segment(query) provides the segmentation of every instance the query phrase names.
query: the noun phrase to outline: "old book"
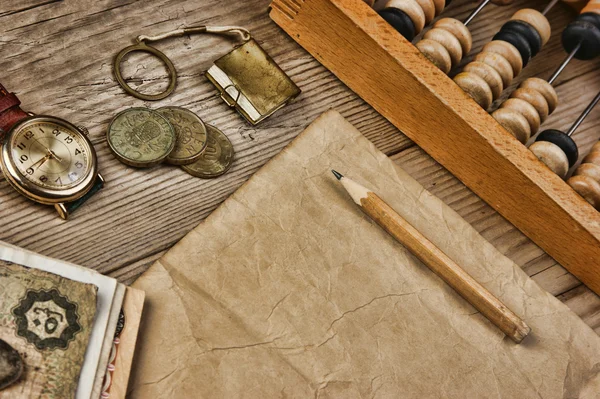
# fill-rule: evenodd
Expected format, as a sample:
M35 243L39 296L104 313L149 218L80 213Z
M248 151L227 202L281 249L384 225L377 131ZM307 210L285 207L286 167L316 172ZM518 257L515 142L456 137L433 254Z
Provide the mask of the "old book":
M23 373L20 379L0 392L0 398L74 398L92 329L96 310L97 287L91 284L77 282L51 273L0 260L0 337L19 353L23 366Z
M562 303L540 288L518 266L497 251L463 219L404 172L336 112L331 111L323 115L148 270L133 286L146 290L147 304L130 384L130 397L225 398L235 397L406 398L594 398L600 390L600 338ZM361 212L330 172L332 167L371 189L531 326L532 333L517 346L397 242Z
M104 399L125 399L138 334L139 326L141 320L145 294L144 292L127 286L122 308L113 341L112 349L110 354L108 367L107 367L103 384L101 398Z
M123 304L126 288L123 284L118 284L116 289L115 296L111 305L110 313L107 327L107 331L103 339L100 358L94 381L91 398L99 398L102 392L103 383L105 379L106 372L110 359L110 355L112 350L114 338Z
M25 355L25 372L21 379L8 389L0 392L0 398L28 398L32 397L53 398L69 398L86 399L91 397L96 373L102 358L101 352L108 325L111 307L116 293L117 281L91 270L37 254L5 243L0 241L0 273L10 266L22 268L19 274L20 284L13 282L15 273L11 279L4 275L0 275L0 337ZM67 347L62 349L57 347L50 350L31 347L31 343L9 329L16 328L13 302L19 295L20 290L46 296L37 299L49 308L35 305L30 308L42 318L28 320L27 326L45 327L43 333L47 333L46 324L50 323L50 328L56 335L61 330L61 338L54 342L63 345L66 339ZM64 327L66 322L74 320L71 313L68 319L65 312L54 306L53 301L64 305L68 309L75 308L76 322ZM71 337L69 332L78 324L82 327ZM46 362L51 362L53 369L47 371L45 367ZM56 290L51 298L44 292ZM55 321L59 322L54 330ZM91 319L87 319L91 311Z

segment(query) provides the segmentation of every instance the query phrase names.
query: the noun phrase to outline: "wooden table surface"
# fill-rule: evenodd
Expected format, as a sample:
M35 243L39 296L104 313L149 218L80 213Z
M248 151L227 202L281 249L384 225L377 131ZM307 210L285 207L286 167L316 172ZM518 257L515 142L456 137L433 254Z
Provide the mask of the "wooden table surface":
M502 252L518 264L539 284L565 303L600 334L600 299L366 104L280 30L268 17L269 0L160 0L150 1L114 0L1 0L0 5L0 81L19 96L25 109L34 113L58 116L88 128L99 157L100 170L107 182L105 189L75 213L67 223L59 219L52 208L29 202L12 190L6 181L0 178L0 240L50 256L89 267L128 283L133 281L319 115L331 107L338 110L366 136L429 190L451 206ZM158 43L157 47L171 57L179 73L178 87L173 95L159 102L145 102L126 95L113 78L112 61L116 53L140 34L152 35L179 28L201 25L238 25L248 28L259 42L304 91L298 100L257 127L251 127L223 103L216 91L203 75L214 60L232 49L233 40L207 35L198 35L171 39ZM132 106L160 107L167 105L187 107L224 131L233 143L236 153L234 166L229 173L215 180L201 180L188 175L178 168L164 165L150 170L133 169L120 163L110 154L105 138L106 126L116 113ZM566 129L600 88L600 60L583 62L574 60L560 77L556 87L561 103L556 111L543 125L547 128ZM548 77L565 55L560 44L560 31L576 14L560 3L548 15L553 31L551 40L514 83L530 76ZM122 69L132 85L150 91L166 84L165 72L156 60L136 55L126 61ZM470 60L523 2L501 8L490 4L471 24L475 45ZM600 112L597 108L573 136L584 154L599 137ZM476 3L463 0L455 0L443 15L464 18ZM529 1L527 7L542 9L546 1Z

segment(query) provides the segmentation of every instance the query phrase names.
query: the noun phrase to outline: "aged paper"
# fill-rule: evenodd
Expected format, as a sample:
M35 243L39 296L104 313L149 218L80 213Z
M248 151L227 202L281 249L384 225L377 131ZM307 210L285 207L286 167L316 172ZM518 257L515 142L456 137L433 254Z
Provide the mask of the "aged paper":
M126 289L126 286L118 283L111 307L106 333L103 339L100 358L95 378L91 398L99 398L102 392L102 388L106 373L107 367L109 363L114 340L114 338L122 307Z
M130 385L130 397L137 398L313 398L597 398L600 391L600 338L562 303L536 285L522 270L488 243L464 220L395 165L337 113L332 110L321 117L218 208L205 222L186 236L133 285L146 291L147 302ZM515 344L360 211L331 173L332 167L373 190L531 326L533 332L519 345Z
M54 259L22 249L0 241L0 260L2 260L45 271L76 281L95 285L98 289L96 299L96 313L88 347L85 356L85 361L81 370L80 381L77 387L76 399L86 399L91 397L95 376L100 360L102 345L107 329L111 307L116 291L117 281L92 270Z
M133 357L138 335L145 295L144 291L126 287L121 316L114 339L109 363L103 384L102 399L124 399L126 396L127 386L133 361Z
M74 398L93 325L96 308L97 287L91 284L81 283L50 273L0 260L0 337L19 352L24 365L24 373L18 381L4 390L0 391L0 398L34 398L57 399Z

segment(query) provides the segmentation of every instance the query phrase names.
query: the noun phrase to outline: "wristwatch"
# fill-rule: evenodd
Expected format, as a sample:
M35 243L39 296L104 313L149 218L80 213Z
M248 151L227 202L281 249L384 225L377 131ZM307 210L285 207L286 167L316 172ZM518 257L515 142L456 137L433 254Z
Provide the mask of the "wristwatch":
M61 218L65 219L104 186L104 180L98 172L97 157L93 146L87 135L87 129L76 126L60 118L50 116L36 115L23 111L20 107L20 102L14 93L9 93L0 83L0 168L6 179L15 190L29 199L42 204L53 205Z

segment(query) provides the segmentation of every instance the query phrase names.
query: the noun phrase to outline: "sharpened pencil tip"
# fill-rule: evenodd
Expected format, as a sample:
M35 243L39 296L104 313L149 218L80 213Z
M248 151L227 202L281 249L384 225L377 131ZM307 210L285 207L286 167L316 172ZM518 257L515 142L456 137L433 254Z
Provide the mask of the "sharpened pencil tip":
M336 171L332 169L332 172L337 179L340 180L343 176L343 175Z

